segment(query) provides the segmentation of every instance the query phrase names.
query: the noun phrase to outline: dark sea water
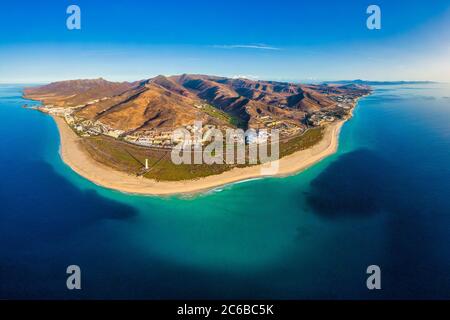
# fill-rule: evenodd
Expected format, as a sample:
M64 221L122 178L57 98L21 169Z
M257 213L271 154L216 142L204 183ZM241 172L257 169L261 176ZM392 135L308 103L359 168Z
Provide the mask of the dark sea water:
M373 95L361 100L352 119L343 126L338 152L300 174L291 177L257 180L236 184L193 197L149 197L128 195L98 187L74 173L60 160L58 131L51 118L36 111L22 108L21 86L0 85L0 172L0 298L291 298L370 298L450 298L450 87L441 84L376 87ZM66 267L72 264L80 265L82 272L82 290L66 290ZM366 267L373 264L380 265L382 290L370 292L366 287Z

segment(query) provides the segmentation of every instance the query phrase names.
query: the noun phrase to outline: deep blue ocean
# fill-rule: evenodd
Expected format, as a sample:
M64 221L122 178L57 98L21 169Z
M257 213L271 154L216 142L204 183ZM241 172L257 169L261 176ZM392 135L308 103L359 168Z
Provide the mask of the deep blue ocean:
M196 196L150 197L129 195L99 187L77 175L61 161L59 154L59 138L56 126L50 117L37 111L20 107L25 103L37 104L20 98L22 87L17 85L0 85L0 298L126 298L180 298L244 298L309 299L450 298L450 86L442 84L376 86L373 95L361 99L352 118L343 126L338 152L300 174L290 177L255 180L231 185ZM69 291L66 287L66 267L73 264L81 267L82 289ZM366 286L366 267L373 264L380 266L382 290L369 291Z

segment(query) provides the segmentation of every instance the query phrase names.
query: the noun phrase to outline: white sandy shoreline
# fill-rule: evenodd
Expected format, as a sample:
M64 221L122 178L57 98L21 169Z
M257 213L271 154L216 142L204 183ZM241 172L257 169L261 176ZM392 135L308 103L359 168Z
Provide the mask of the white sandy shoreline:
M291 175L299 172L336 152L338 144L339 134L344 121L334 123L326 127L323 139L318 143L309 149L298 151L279 160L279 169L276 175L265 176L261 175L261 165L242 168L235 168L220 174L192 180L170 182L150 180L146 178L133 176L110 168L92 159L90 155L85 152L80 145L80 139L65 122L62 118L52 116L56 123L60 134L60 153L62 160L78 174L100 186L128 193L146 195L166 195L199 193L241 181L264 177L281 177Z

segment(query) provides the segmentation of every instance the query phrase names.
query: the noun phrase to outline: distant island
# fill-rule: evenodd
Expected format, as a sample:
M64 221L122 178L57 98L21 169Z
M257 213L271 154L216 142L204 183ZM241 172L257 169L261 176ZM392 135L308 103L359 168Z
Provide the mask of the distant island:
M374 81L357 79L355 80L343 80L328 82L323 82L323 84L351 84L366 85L370 86L381 85L395 85L416 84L432 84L437 82L431 81L379 81Z
M360 97L370 94L371 90L365 83L331 83L311 85L271 81L257 81L204 75L184 74L175 76L160 76L134 82L112 82L102 79L69 80L24 89L24 98L42 102L37 109L53 116L59 128L61 140L61 156L66 163L79 174L99 185L126 192L144 194L167 194L195 192L238 181L261 176L260 164L174 164L170 159L170 153L174 145L172 134L175 129L183 128L189 131L195 130L193 123L200 120L206 128L224 130L230 128L253 129L258 132L264 129L277 129L280 135L280 176L296 173L336 151L340 126L352 116L352 111ZM208 138L204 137L201 143L207 144ZM252 143L245 140L247 147Z

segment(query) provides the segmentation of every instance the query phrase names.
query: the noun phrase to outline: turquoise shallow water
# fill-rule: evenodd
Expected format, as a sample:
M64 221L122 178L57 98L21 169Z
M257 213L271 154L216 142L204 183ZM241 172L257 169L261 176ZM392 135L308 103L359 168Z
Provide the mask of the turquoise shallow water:
M450 91L446 84L424 85L382 86L375 88L374 94L361 100L352 119L343 126L338 152L300 174L291 177L255 180L224 187L193 197L149 197L129 195L99 187L75 174L60 160L58 131L51 118L36 111L19 108L26 102L21 97L21 87L16 85L0 85L1 146L0 167L2 171L0 229L0 298L409 298L450 298L450 253L447 248L450 238ZM75 292L65 289L65 267L75 263L82 268L83 290ZM366 267L372 264L381 265L383 290L375 292L365 289Z

